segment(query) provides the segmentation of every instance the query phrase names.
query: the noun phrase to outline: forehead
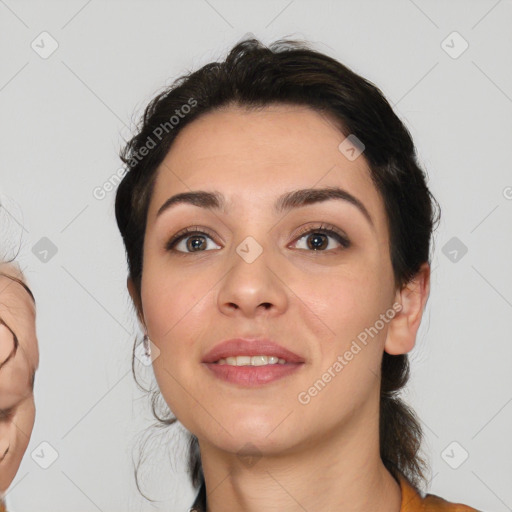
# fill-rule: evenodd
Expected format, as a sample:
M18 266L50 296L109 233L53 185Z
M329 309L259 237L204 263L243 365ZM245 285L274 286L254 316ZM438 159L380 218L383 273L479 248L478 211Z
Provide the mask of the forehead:
M219 190L227 197L226 209L255 208L265 203L272 204L275 197L291 190L335 186L343 188L363 202L377 224L382 223L384 214L382 201L371 179L369 169L363 155L351 161L338 149L345 137L332 118L307 107L282 105L273 105L253 111L242 107L231 107L207 113L182 129L158 170L148 218L154 217L159 207L170 195L193 190Z

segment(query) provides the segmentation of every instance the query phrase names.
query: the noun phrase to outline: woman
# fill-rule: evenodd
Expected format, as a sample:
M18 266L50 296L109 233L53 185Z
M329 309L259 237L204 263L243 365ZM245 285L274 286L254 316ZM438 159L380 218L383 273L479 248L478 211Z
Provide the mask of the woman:
M429 248L435 221L434 201L417 161L411 136L377 88L333 59L294 41L280 41L267 48L254 38L235 45L225 62L210 64L182 78L148 105L139 131L120 155L129 169L116 194L116 218L126 249L129 269L128 288L145 333L144 344L169 414L161 422L170 426L178 419L190 432L190 469L193 485L200 488L193 509L211 512L230 510L256 511L337 510L394 512L424 510L472 511L470 507L420 494L427 465L419 455L422 433L418 418L396 395L408 380L408 353L414 345L430 286Z
M35 419L35 406L33 392L35 373L38 367L39 359L35 325L35 300L20 269L13 263L2 263L0 267L0 512L6 511L4 495L16 474L30 439Z

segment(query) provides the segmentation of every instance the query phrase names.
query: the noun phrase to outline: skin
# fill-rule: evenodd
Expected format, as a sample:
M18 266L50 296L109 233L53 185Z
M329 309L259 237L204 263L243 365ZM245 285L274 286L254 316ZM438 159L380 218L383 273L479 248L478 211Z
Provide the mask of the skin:
M0 491L4 493L14 479L29 442L35 419L35 406L31 378L39 364L39 356L35 322L36 318L35 303L30 295L23 286L8 277L0 275L0 317L17 336L19 345L15 355L11 357L14 346L13 335L5 325L0 325L0 406L2 413L0 420ZM18 268L12 264L1 264L0 272L21 280L26 284L26 280Z
M364 155L351 162L337 148L345 137L328 118L306 107L278 105L254 112L235 107L209 113L186 126L179 134L158 172L149 207L144 244L144 258L140 298L129 278L128 288L145 331L161 352L152 364L161 393L178 420L199 439L209 512L228 510L262 511L344 510L354 512L373 510L399 512L401 500L400 486L383 465L379 454L378 421L381 360L384 352L402 354L412 350L429 292L430 270L426 263L406 289L395 290L389 251L389 236L383 201L372 183ZM268 337L305 358L304 366L292 375L254 389L221 382L201 362L205 353L222 340L239 336ZM373 228L354 205L336 200L305 206L281 215L274 214L271 207L278 196L294 189L335 185L344 188L363 202L373 219ZM374 324L397 301L403 308L306 406L297 400L298 393L311 387L364 330ZM213 212L183 203L155 218L157 211L170 195L193 190L221 191L227 198L227 212ZM316 252L306 244L312 235L299 235L298 227L317 228L323 221L336 226L347 235L352 245L346 249L328 235L328 247ZM196 253L182 240L174 253L165 249L166 242L181 229L196 226L208 228L213 237L204 239L207 246ZM235 248L249 235L261 245L263 253L250 265L238 255ZM240 454L256 457L252 463Z

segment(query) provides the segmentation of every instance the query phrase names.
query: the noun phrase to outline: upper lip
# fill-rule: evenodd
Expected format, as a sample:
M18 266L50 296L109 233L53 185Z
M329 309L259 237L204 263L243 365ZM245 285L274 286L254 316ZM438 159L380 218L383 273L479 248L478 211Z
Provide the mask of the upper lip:
M290 363L303 363L304 361L302 357L287 349L281 346L269 339L254 339L236 338L223 341L215 346L203 356L202 363L212 363L217 362L220 358L232 357L241 355L246 356L253 356L264 355L273 356L284 359Z

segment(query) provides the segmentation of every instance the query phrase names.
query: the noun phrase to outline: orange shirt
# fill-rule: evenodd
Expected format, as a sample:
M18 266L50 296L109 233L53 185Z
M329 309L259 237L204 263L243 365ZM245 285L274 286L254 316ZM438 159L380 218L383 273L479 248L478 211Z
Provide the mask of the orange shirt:
M463 504L457 503L449 502L438 496L431 494L427 494L423 498L403 477L399 476L402 498L400 512L480 512L475 509Z

